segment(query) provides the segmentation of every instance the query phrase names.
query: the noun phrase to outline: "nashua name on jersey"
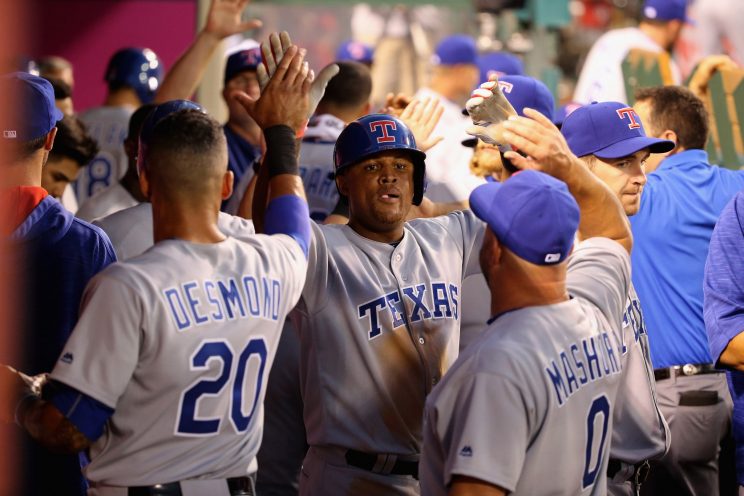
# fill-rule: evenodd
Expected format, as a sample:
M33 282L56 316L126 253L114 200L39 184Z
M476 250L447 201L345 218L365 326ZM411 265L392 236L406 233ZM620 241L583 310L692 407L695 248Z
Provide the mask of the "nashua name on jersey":
M583 339L580 343L572 343L570 347L560 352L557 358L553 359L545 369L548 379L552 383L558 404L562 406L568 398L585 385L605 376L616 374L621 372L620 354L613 348L612 339L608 333L604 332L600 334Z
M174 322L180 331L211 322L217 322L242 318L260 318L274 321L278 321L281 298L281 282L274 279L245 275L240 278L231 278L224 280L212 280L192 281L164 289L163 293Z
M422 284L405 287L373 299L358 306L358 319L366 319L368 323L368 339L373 339L382 334L382 325L387 329L395 329L407 323L413 323L428 319L451 319L458 320L458 299L459 287L454 284L442 282L436 282L429 284Z

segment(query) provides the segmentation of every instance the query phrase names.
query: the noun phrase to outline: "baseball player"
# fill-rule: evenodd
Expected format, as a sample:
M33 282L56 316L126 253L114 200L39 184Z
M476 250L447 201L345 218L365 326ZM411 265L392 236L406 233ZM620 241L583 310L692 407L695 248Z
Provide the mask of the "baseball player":
M109 215L113 213L136 205L145 200L140 188L136 166L139 134L142 124L151 111L155 108L155 104L145 104L137 109L130 117L127 134L123 147L128 159L127 170L122 178L105 189L97 193L83 203L75 214L79 218L90 221Z
M220 124L197 110L177 111L155 123L143 156L140 179L143 191L152 202L156 245L138 258L111 266L91 282L84 298L82 316L51 375L51 391L47 401L27 395L15 411L18 422L43 443L72 451L90 447L92 461L85 471L97 495L142 494L224 495L253 494L249 475L255 470L255 456L260 440L263 392L284 318L299 296L304 278L309 237L308 212L295 158L280 153L305 122L310 79L295 46L290 49L260 101L252 102L253 115L263 124L269 146L265 164L271 181L265 227L273 236L225 237L216 226L221 199L230 194L232 175L228 170L225 139ZM14 409L1 411L6 418Z
M617 403L608 470L608 488L611 495L636 493L648 474L649 468L648 460L662 457L669 448L671 438L668 425L658 406L655 381L651 361L647 334L640 302L631 283L623 317L623 376ZM571 151L585 162L587 166L615 195L621 203L627 216L635 215L639 210L642 190L646 182L644 167L649 155L668 152L674 148L674 142L646 136L638 116L633 109L619 102L601 102L579 108L566 118L561 129Z
M505 155L515 166L542 169L563 182L536 171L524 171L500 184L495 182L478 188L470 196L471 209L489 226L480 253L481 266L491 289L491 317L487 330L463 354L427 399L421 472L422 493L429 495L582 494L605 494L610 432L613 426L613 412L621 376L621 320L630 280L631 234L618 201L569 150L563 138L547 117L527 108L525 115L505 123L504 140L527 157L509 150ZM577 226L586 240L577 246L570 258Z
M151 49L128 47L117 51L109 61L104 78L108 86L108 92L104 105L89 110L81 114L81 118L100 147L99 154L81 173L74 187L78 205L83 205L89 197L111 185L124 176L128 166L128 159L123 147L130 118L135 109L152 101L163 75L163 64Z
M476 250L484 233L483 224L469 211L458 211L442 217L404 221L411 207L422 202L425 179L425 155L418 149L410 129L398 118L385 114L371 114L351 122L337 138L334 156L337 189L349 202L349 222L345 225L313 225L308 275L301 299L292 316L300 336L301 389L303 394L305 426L310 447L304 461L300 481L300 494L356 494L361 495L420 494L417 478L421 438L421 422L425 395L441 378L457 354L462 278L477 271ZM254 200L254 223L260 232L266 174L259 173ZM264 60L271 66L271 54L264 50Z

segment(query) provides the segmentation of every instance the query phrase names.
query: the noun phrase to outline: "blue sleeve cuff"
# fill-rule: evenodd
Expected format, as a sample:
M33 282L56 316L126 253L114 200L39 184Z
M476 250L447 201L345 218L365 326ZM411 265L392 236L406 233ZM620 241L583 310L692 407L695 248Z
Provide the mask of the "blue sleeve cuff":
M110 418L115 410L75 389L57 381L52 381L51 392L46 399L54 405L75 427L91 441L94 441L102 435L106 421Z
M311 235L310 219L308 206L305 200L295 195L285 195L272 199L266 210L264 226L266 234L285 234L293 238L300 246L307 259Z

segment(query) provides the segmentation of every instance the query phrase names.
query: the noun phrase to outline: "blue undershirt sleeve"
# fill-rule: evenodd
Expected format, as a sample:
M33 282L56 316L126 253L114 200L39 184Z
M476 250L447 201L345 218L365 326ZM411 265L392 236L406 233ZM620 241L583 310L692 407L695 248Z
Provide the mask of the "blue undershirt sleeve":
M45 386L44 393L45 399L51 403L90 441L94 441L102 435L106 421L114 414L113 409L71 387L56 381L52 381L49 385Z
M300 246L307 259L311 234L309 211L307 202L303 199L295 195L290 194L275 198L269 202L266 212L264 226L266 234L285 234L293 238Z

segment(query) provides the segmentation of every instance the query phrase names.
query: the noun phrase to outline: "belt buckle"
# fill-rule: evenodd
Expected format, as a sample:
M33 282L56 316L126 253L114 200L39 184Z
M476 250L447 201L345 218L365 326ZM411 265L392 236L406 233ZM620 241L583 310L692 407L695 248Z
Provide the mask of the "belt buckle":
M642 485L647 479L650 472L651 468L650 464L648 460L644 460L644 461L637 465L633 475L633 480L634 484L638 487Z
M700 367L697 366L693 364L686 364L681 367L681 371L683 375L688 376L692 376L698 374L700 371Z

